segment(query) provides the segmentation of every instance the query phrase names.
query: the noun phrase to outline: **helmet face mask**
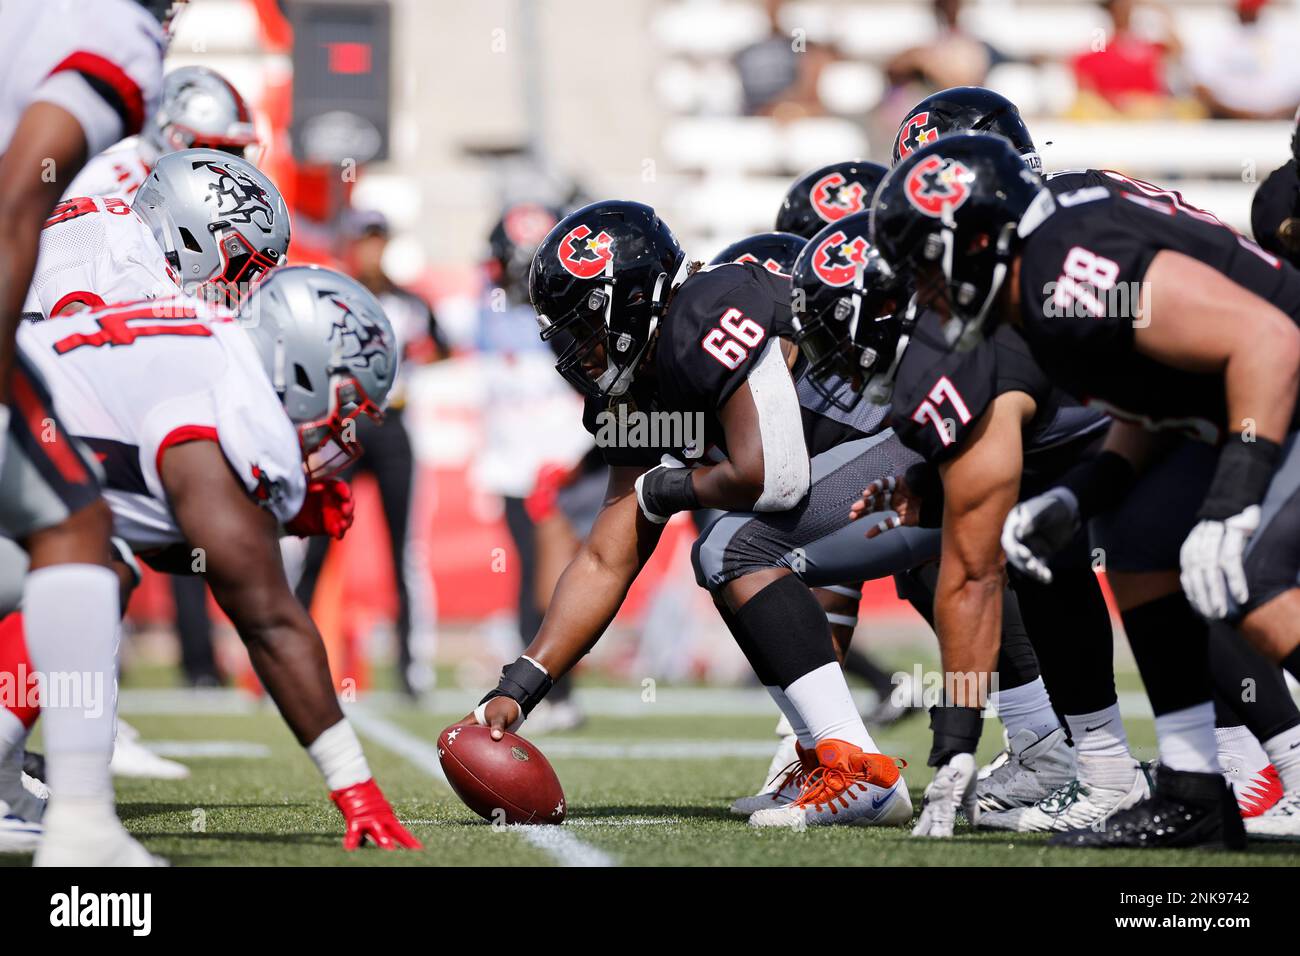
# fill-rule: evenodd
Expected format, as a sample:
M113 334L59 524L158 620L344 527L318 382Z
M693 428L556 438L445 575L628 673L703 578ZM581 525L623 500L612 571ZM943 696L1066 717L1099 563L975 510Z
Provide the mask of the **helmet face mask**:
M338 373L331 377L331 402L328 416L319 420L297 425L299 440L308 477L317 480L334 476L359 459L364 449L356 434L355 421L363 414L377 423L383 422L383 409L371 400L355 377L342 373Z
M583 394L599 399L625 393L647 356L670 293L685 273L686 260L676 239L651 208L635 202L603 201L586 206L557 223L534 254L529 280L529 291L542 339L558 346L557 371Z

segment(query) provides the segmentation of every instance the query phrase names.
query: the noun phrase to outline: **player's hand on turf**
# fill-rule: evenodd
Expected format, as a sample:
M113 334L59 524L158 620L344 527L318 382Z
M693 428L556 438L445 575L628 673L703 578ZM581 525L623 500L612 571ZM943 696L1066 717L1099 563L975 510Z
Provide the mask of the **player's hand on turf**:
M373 779L331 792L330 797L344 815L346 826L343 848L348 851L355 850L368 839L381 849L390 850L399 848L422 849L422 844L400 824L392 808Z
M285 527L286 531L301 538L323 534L340 540L352 525L354 517L354 503L351 491L347 483L336 477L320 481L309 482L302 509Z
M943 838L952 837L958 811L964 811L973 826L978 822L979 810L975 795L977 768L972 754L960 753L954 755L947 763L936 769L935 776L924 792L922 812L912 832L913 836Z
M861 499L852 505L850 511L850 520L855 521L881 512L894 511L893 515L884 518L873 524L866 532L866 537L873 538L886 531L902 526L914 526L920 523L921 498L910 488L903 474L875 480L863 490Z
M1009 564L1040 583L1049 584L1053 578L1047 562L1072 539L1080 527L1077 498L1065 488L1055 487L1044 493L1016 504L1006 518L1001 538L1001 543Z
M1257 505L1252 505L1238 514L1222 520L1202 520L1191 531L1180 550L1181 584L1189 602L1198 613L1210 620L1224 619L1228 612L1228 595L1240 606L1247 601L1249 594L1243 563L1245 548L1261 522L1261 508Z

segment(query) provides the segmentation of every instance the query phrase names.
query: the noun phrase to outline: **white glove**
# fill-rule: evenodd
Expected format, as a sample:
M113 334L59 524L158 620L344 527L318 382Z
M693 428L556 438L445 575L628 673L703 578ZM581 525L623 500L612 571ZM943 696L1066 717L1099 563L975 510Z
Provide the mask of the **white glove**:
M1001 544L1009 563L1019 571L1044 584L1051 584L1052 576L1048 563L1054 554L1066 545L1078 531L1080 524L1077 497L1068 489L1058 485L1039 495L1016 504L1007 515L1001 538Z
M1259 527L1263 513L1258 505L1251 505L1237 515L1221 520L1202 520L1191 530L1180 551L1181 583L1191 607L1208 620L1222 620L1228 613L1228 594L1240 605L1248 601L1249 593L1243 563L1244 552L1251 537Z
M978 822L979 810L975 794L977 770L973 754L958 753L936 771L933 779L924 792L922 811L911 835L941 838L952 837L958 810L964 810L973 827Z

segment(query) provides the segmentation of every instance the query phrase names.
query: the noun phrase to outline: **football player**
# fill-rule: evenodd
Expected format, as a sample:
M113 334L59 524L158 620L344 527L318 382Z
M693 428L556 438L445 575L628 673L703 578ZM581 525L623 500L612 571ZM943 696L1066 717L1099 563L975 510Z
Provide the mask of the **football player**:
M792 233L776 231L750 236L730 244L712 258L708 265L714 266L732 262L739 263L754 262L775 273L789 275L796 259L806 243L806 238Z
M1263 741L1300 725L1300 715L1278 674L1239 641L1216 632L1212 644L1222 765L1234 768L1233 781L1244 815L1257 815L1281 796L1274 769L1242 726L1242 716ZM1108 619L1085 611L1100 600L1086 560L1078 560L1087 543L1078 535L1070 550L1076 557L1073 569L1056 568L1051 596L1024 577L1016 582L1033 634L1045 635L1052 616L1058 628L1082 627L1073 640L1040 640L1036 646L1047 672L1059 675L1051 689L1066 713L1094 710L1086 702L1114 699ZM928 439L954 439L930 459L944 458L966 440L981 415L970 410L984 400L989 369L1001 369L1001 358L1022 371L996 387L1017 391L1014 382L1042 383L1042 376L1027 371L1034 362L1022 346L1007 352L996 337L959 356L941 360L935 349L934 316L927 313L898 372L925 379L932 363L939 370L933 386L954 388L953 383L973 373L965 388L955 387L962 404L926 430L924 413L935 404L924 387L915 393L919 403L911 413L895 411L901 437L919 436L922 450ZM1039 167L1037 149L1014 104L990 90L970 86L943 91L921 101L903 122L893 148L896 162L911 152L917 141L928 142L955 130L993 131L1007 138L1031 170ZM1167 566L1184 536L1177 527L1157 526L1144 529L1145 548L1134 548L1138 535L1118 536L1117 529L1141 527L1137 516L1123 512L1105 523L1109 539L1104 550L1113 570L1141 571ZM1045 182L1058 195L1089 186L1132 191L1216 223L1213 215L1189 205L1180 194L1106 169L1049 174ZM1025 468L1021 489L1045 489L1044 476L1060 475L1079 452L1054 448L1048 472L1029 453L1039 440L1027 432ZM1098 810L1094 798L1079 803L1080 787L1069 787L1064 795L1073 800L1046 799L1056 829ZM1165 628L1158 614L1129 614L1129 641L1146 645L1161 640ZM988 825L1039 826L1047 822L1040 809L985 816ZM1086 728L1101 725L1100 719L1069 720L1080 755L1091 749ZM1259 699L1243 711L1237 700L1246 677L1260 688ZM1063 649L1075 654L1085 647L1093 652L1064 666L1054 660ZM980 440L990 446L999 442L997 427L983 428ZM1003 459L1011 483L1020 472L1019 460ZM979 533L955 527L953 536L965 538ZM1201 465L1207 476L1214 463L1203 453ZM891 502L897 505L907 491L894 488ZM1089 796L1103 799L1110 787L1095 789ZM1036 596L1050 599L1049 607L1039 608ZM1091 758L1080 766L1091 770L1099 765ZM1031 626L1045 611L1044 627ZM1163 557L1151 542L1164 541ZM1035 405L1042 411L1045 395L1038 395ZM1145 503L1135 499L1128 507L1142 509ZM1062 576L1072 576L1076 586L1068 587ZM1102 421L1096 412L1086 412L1096 422ZM990 381L1000 383L1000 370Z
M893 761L879 753L847 690L825 614L809 589L822 571L848 581L847 573L822 564L837 557L823 545L847 524L848 490L860 475L881 476L908 459L875 411L845 416L803 379L789 325L790 280L751 262L702 269L688 263L674 236L650 208L636 202L597 202L566 217L551 231L534 256L529 289L544 338L565 341L556 368L588 397L584 421L603 450L612 472L604 506L588 538L561 577L537 637L467 720L501 729L519 725L557 678L573 667L605 630L673 514L706 507L725 511L696 542L693 555L698 581L712 592L722 615L757 674L798 734L809 771L795 801L753 813L754 825L899 824L911 818L910 798ZM855 567L858 576L916 566L934 551L935 536L924 531L897 539L875 556L882 568Z
M354 436L357 416L379 417L398 364L393 332L377 301L355 281L326 269L300 267L278 270L247 299L237 317L190 296L114 305L49 322L25 324L19 335L23 354L43 373L67 428L102 460L115 531L147 564L167 573L202 574L247 647L255 671L322 775L346 822L345 849L369 840L386 849L420 846L400 824L374 781L355 733L340 711L319 634L287 583L279 547L281 528L292 535L343 534L351 520L350 495L334 475L361 453ZM87 821L81 826L48 831L37 852L38 865L86 858L98 839Z
M1300 635L1292 634L1286 615L1296 599L1297 560L1287 554L1289 509L1278 497L1289 471L1282 449L1292 425L1300 336L1290 316L1300 315L1300 275L1218 221L1132 191L1092 186L1053 197L1004 137L956 132L912 153L883 182L873 207L872 234L886 258L912 271L920 302L938 311L946 343L969 349L1004 320L1018 328L1040 366L1068 393L1110 410L1114 419L1101 454L1065 485L1017 506L1008 517L1002 540L1011 563L1046 581L1045 557L1073 536L1081 520L1114 507L1138 481L1157 490L1147 518L1168 526L1185 519L1194 525L1180 553L1182 587L1191 605L1207 619L1233 618L1262 652L1295 673ZM1187 635L1178 654L1162 656L1159 668L1142 668L1156 715L1162 762L1155 796L1112 817L1105 829L1069 832L1054 839L1073 845L1243 845L1240 819L1216 763L1208 660L1203 625L1181 611L1178 571L1127 573L1110 566L1109 577L1123 611L1160 618L1163 628ZM1224 442L1203 500L1187 503L1188 468L1169 473L1160 440L1176 430L1213 445ZM1197 455L1184 441L1174 454ZM1138 552L1147 542L1128 542Z
M90 7L70 0L15 0L0 6L0 60L6 64L0 91L0 413L5 437L0 449L0 529L20 542L31 560L22 588L32 659L41 673L80 676L87 694L98 686L99 708L52 700L46 731L48 780L58 793L44 820L48 834L67 847L89 828L96 833L95 847L82 846L65 857L66 862L145 863L151 859L116 820L109 768L115 715L114 652L119 612L118 580L109 566L111 517L100 496L96 467L68 437L44 384L27 360L16 357L15 332L37 257L41 231L62 190L88 158L126 135L138 132L157 99L164 42L161 20L171 3L106 0ZM0 817L38 818L42 809L21 787L21 749L3 748L7 757L0 769ZM22 720L7 709L0 713L0 740L22 734Z
M257 164L260 150L250 108L236 88L218 72L203 66L185 66L169 71L163 78L160 101L135 140L120 143L90 159L64 192L65 198L111 196L131 201L160 158L169 153L185 149L204 148L222 151Z

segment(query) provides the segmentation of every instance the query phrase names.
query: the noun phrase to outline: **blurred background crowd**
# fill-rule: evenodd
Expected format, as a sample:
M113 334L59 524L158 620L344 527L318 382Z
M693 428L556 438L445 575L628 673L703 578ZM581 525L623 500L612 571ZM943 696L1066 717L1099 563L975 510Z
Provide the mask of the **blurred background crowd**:
M552 356L538 340L523 285L529 250L559 213L593 197L651 202L699 260L743 236L770 229L782 196L796 175L824 163L864 156L886 164L899 120L916 101L939 88L988 85L1019 104L1048 170L1101 166L1177 187L1192 201L1246 231L1255 183L1285 161L1300 90L1300 11L1293 0L810 0L625 0L603 4L575 0L194 0L178 22L167 67L201 64L224 74L252 105L263 147L261 161L294 212L291 260L346 268L379 294L403 331L408 365L388 423L362 439L369 451L356 476L359 518L341 545L288 546L302 595L323 630L341 690L389 687L421 697L447 681L487 686L534 632L556 576L584 533L582 508L563 507L591 451L575 396L551 368ZM587 672L664 680L741 681L748 670L689 571L691 522L676 523ZM132 602L128 670L196 684L251 683L238 643L209 613L201 587L153 579ZM917 623L886 581L868 588L859 636L872 646L917 635Z

